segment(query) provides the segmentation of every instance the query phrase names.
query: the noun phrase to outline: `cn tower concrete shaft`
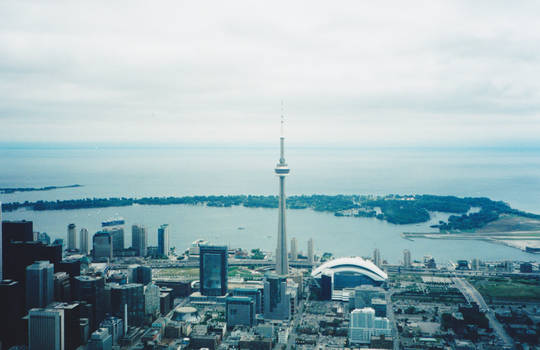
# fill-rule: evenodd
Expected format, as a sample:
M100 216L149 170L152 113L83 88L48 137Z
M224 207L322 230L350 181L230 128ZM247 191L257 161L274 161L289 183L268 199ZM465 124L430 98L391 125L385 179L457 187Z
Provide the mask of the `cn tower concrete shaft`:
M279 203L278 226L278 234L276 254L276 273L280 275L287 275L289 272L287 244L286 225L286 206L285 183L285 178L289 173L289 168L285 161L284 150L284 137L282 135L280 141L280 159L278 164L276 165L275 172L279 179Z

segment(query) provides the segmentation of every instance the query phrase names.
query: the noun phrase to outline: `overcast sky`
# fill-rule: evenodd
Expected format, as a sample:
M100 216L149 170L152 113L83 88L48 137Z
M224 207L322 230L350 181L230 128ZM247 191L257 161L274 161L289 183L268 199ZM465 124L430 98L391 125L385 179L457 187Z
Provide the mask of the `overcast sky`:
M273 143L279 132L280 100L284 100L288 139L294 144L399 145L507 145L539 144L540 124L540 2L482 1L304 1L246 1L138 1L1 1L0 6L0 142L74 142L209 143Z

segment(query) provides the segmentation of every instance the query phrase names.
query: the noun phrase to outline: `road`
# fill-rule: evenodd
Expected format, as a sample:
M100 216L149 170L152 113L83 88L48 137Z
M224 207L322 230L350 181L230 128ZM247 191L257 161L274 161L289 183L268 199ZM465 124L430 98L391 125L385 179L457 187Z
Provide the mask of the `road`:
M452 280L456 286L461 292L469 303L475 302L479 306L480 310L484 312L489 321L490 327L496 332L500 339L502 339L504 343L507 348L514 348L514 342L512 338L508 335L503 327L500 322L496 319L495 314L488 306L481 294L467 281L462 278L454 277Z
M388 291L385 295L387 306L387 318L389 319L390 323L392 326L393 348L395 350L399 350L399 334L397 329L397 325L393 309L392 298L393 291Z
M310 294L308 291L307 295L306 300L300 300L297 312L293 315L291 322L291 329L290 327L289 337L287 345L287 349L294 349L296 345L296 328L298 325L299 321L302 317L304 309L304 305L309 301Z

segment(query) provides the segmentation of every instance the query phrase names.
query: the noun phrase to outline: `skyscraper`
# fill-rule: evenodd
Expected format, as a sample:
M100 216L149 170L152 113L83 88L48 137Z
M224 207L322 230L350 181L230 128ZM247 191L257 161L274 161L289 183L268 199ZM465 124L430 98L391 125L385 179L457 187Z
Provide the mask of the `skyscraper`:
M169 254L169 228L168 224L162 224L158 229L158 254L162 256L168 256Z
M0 200L0 281L4 280L3 279L3 245L2 220L2 203Z
M309 263L313 263L314 261L314 249L313 240L311 237L308 241L308 261Z
M43 308L53 301L54 297L54 265L47 261L37 261L26 268L26 309L37 308Z
M145 314L147 317L151 317L152 320L159 315L160 307L160 288L153 283L149 283L148 285L144 286L144 294Z
M136 255L144 257L147 255L147 243L148 239L146 227L139 225L132 225L132 249L136 250Z
M21 221L2 221L3 246L5 250L5 243L12 241L22 241L24 242L29 241L33 241L34 237L33 230L33 221L28 221L23 220Z
M293 237L291 240L291 251L290 249L291 255L291 261L296 261L298 257L297 243L296 238Z
M373 262L376 266L380 267L381 265L381 257L380 252L378 248L376 248L374 249L373 258Z
M128 267L128 283L139 283L145 285L149 284L152 280L152 271L151 267L134 264Z
M249 297L254 301L255 309L255 314L259 314L263 312L262 307L262 293L264 290L263 288L261 292L261 290L257 288L237 288L231 291L233 296L245 297Z
M41 350L45 349L52 350L65 350L64 339L65 334L64 329L64 311L60 309L32 309L29 311L28 332L28 350Z
M202 295L211 296L222 296L227 293L228 283L228 250L226 246L204 246L200 246L200 289Z
M49 309L59 310L63 310L64 336L64 346L65 350L75 350L82 344L81 340L80 327L80 320L81 316L80 309L80 305L77 303L63 303L55 302L48 306Z
M406 267L411 267L411 254L409 250L407 249L406 248L403 252L403 266Z
M113 254L116 255L120 252L124 250L124 229L123 225L125 224L125 220L122 218L115 218L102 222L102 231L109 232L112 238Z
M289 271L288 256L286 230L286 207L285 184L285 178L289 173L289 168L285 160L284 151L284 145L285 139L283 131L284 123L283 116L282 114L281 125L280 148L280 158L278 163L275 168L275 172L279 179L279 202L278 225L278 234L276 254L276 273L283 275L287 275Z
M108 232L102 231L98 231L100 232L95 233L93 237L93 258L97 260L100 259L112 259L113 255L113 242L111 234Z
M11 241L20 241L24 242L33 240L33 225L32 221L1 221L1 204L0 202L0 241L0 271L1 279L14 279L13 277L9 277L6 271L9 267L8 262L8 251ZM27 265L21 267L24 269Z
M83 301L91 305L91 311L90 330L92 331L96 329L99 324L104 318L105 314L108 310L105 309L105 279L101 276L90 276L84 275L82 276L77 276L73 278L72 293L73 300Z
M283 275L279 276L275 274L270 274L265 277L264 286L264 318L268 320L286 320L290 319L291 301L290 294L287 293L287 284L286 279Z
M77 249L77 243L76 226L74 223L70 223L68 226L67 231L68 235L68 245L67 249L69 250L73 250Z
M90 251L89 250L89 236L88 231L86 228L82 228L80 231L80 250L81 254L86 255L88 255Z
M128 315L128 321L129 325L140 326L143 324L144 320L145 307L144 288L142 284L127 283L129 284L117 285L113 285L111 288L111 298L112 314L117 317L121 318L124 317L125 309L125 305L127 305Z
M252 298L248 297L233 296L235 297L228 297L226 300L226 317L227 327L242 326L247 326L251 327L255 324L256 318L255 308L255 304Z
M12 346L24 342L21 340L28 335L22 333L23 326L22 318L25 314L24 305L24 292L19 282L11 280L2 280L0 283L0 326L0 341L2 345L2 348L8 349Z
M24 292L26 283L26 267L32 264L36 261L48 261L54 264L59 263L62 258L62 247L59 245L52 245L48 246L36 241L24 242L12 242L6 247L4 261L9 261L9 265L4 262L4 278L19 281Z
M56 301L67 302L71 301L71 289L70 276L65 272L58 272L54 274L54 300Z

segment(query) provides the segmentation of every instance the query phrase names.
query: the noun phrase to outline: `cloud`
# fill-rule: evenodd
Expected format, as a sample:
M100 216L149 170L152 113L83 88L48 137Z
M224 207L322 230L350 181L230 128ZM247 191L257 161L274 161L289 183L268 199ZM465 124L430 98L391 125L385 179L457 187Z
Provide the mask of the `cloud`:
M79 2L73 1L39 2L6 1L0 4L3 19L0 25L0 139L5 142L31 141L50 142L205 142L270 143L277 134L281 99L285 100L289 137L299 143L388 144L410 144L517 143L535 140L540 130L539 110L540 99L538 30L536 14L540 6L534 2L521 2L518 6L496 1L459 2L427 1L371 3L347 1L338 4L316 1L267 3L250 1L216 2Z

